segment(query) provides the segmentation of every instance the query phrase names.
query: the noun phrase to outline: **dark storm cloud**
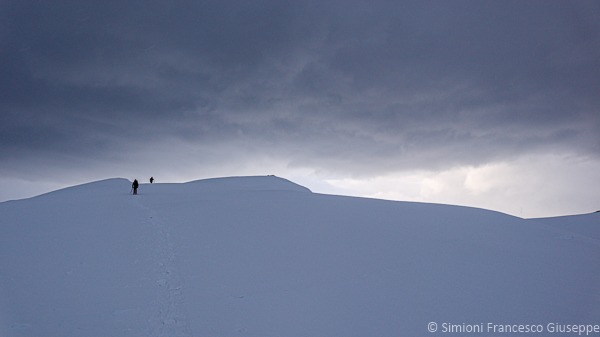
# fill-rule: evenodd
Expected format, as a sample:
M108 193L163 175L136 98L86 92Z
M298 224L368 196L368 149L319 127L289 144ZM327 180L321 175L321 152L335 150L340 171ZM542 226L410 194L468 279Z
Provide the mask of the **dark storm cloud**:
M0 6L0 149L3 162L24 155L51 157L56 154L95 158L109 157L131 144L155 143L174 138L205 144L240 143L247 149L286 159L294 165L357 172L472 164L533 151L573 151L595 156L599 155L600 55L600 5L592 1L414 1L262 1L51 1L4 1Z

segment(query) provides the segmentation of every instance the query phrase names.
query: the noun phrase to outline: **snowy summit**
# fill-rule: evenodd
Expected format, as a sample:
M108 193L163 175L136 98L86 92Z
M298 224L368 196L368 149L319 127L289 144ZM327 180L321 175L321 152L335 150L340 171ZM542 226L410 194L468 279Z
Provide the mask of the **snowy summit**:
M535 335L557 335L548 329L600 324L600 213L571 217L526 220L487 210L446 205L400 202L317 194L287 180L273 176L209 179L180 184L140 184L137 196L130 195L131 182L125 179L110 179L68 188L28 199L0 203L0 336L240 336L273 337L432 336L477 329L488 329L490 323L504 329L522 325L542 327L544 331Z

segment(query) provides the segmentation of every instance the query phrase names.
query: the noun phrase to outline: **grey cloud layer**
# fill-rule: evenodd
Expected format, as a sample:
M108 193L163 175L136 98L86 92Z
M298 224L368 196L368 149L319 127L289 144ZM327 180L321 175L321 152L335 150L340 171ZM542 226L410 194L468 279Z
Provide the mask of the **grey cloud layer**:
M102 1L6 1L0 4L0 132L0 159L7 162L23 153L39 156L107 157L129 144L150 143L172 138L205 144L237 143L302 165L356 173L411 168L433 168L445 165L472 164L533 151L571 151L594 156L599 155L600 135L600 5L596 2L448 1L268 1Z

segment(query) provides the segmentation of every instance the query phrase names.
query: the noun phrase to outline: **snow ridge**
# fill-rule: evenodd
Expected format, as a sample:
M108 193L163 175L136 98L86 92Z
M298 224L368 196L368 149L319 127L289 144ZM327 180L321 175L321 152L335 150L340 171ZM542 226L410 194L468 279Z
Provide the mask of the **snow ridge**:
M280 191L311 192L308 188L294 183L286 179L271 175L266 176L234 177L205 179L185 183L190 187L197 188L201 191L206 192L214 192L218 191L222 192L231 191Z
M600 247L597 234L600 213L566 218L526 220L491 211L455 206L387 201L317 194L279 177L265 176L212 179L180 184L142 184L136 196L128 194L132 182L120 178L77 186L30 199L0 203L0 336L22 337L37 336L151 336L276 337L433 336L427 329L429 322L521 324L597 324L600 302Z

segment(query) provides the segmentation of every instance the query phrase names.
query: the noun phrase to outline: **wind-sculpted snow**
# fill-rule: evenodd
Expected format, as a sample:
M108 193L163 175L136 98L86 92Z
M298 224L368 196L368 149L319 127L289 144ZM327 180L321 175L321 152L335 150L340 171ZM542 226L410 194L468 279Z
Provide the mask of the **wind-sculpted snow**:
M111 179L73 187L30 199L0 203L0 336L428 336L445 334L444 328L465 329L491 324L544 326L545 331L534 335L557 335L548 331L548 324L600 324L600 242L588 231L600 222L600 213L576 217L525 220L491 211L455 206L375 200L317 194L284 179L268 176L213 179L180 184L141 184L138 196L129 195L131 183L124 179ZM560 223L585 226L587 231L563 228Z

